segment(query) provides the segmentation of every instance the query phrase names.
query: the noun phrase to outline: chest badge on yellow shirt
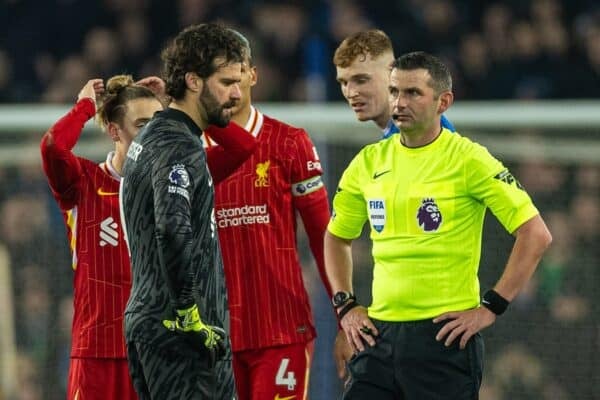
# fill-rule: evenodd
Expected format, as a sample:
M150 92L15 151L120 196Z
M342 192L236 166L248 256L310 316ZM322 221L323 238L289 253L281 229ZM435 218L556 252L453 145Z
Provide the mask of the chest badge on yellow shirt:
M442 215L440 210L438 206L433 198L424 198L418 210L417 215L418 225L426 232L430 232L438 230L442 222Z
M268 160L262 163L258 163L256 167L256 171L257 177L255 181L255 187L268 187L269 183L268 170L270 166L270 160Z
M376 232L381 233L384 228L386 220L385 201L384 199L369 199L368 202L369 216L371 225Z

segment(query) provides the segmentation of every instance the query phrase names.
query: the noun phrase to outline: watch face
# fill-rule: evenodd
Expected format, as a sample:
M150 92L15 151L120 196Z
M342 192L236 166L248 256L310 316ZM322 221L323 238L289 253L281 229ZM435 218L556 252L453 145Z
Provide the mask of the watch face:
M348 300L350 296L349 293L341 291L334 294L333 301L334 306L342 305L343 304Z

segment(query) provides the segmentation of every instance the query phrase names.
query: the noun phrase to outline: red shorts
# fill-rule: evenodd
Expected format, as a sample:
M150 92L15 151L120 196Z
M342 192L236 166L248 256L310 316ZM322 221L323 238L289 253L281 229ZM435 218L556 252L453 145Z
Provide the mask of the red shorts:
M110 399L137 400L137 396L134 390L129 374L127 360L123 359L72 358L71 358L68 381L67 394L67 400L103 400Z
M314 341L309 342L252 350L234 352L233 357L234 373L239 400L283 400L287 399L302 400L307 398L308 392L308 383L314 347Z

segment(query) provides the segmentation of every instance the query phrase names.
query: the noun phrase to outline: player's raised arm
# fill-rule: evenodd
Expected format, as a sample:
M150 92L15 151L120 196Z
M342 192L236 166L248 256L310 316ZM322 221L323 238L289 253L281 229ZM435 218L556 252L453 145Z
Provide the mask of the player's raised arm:
M102 79L92 79L87 82L78 95L78 101L69 112L55 123L43 136L40 145L43 169L47 177L54 196L62 209L71 209L77 200L80 179L82 172L81 166L77 158L72 152L81 134L83 127L87 121L96 114L96 96L104 92L104 85Z

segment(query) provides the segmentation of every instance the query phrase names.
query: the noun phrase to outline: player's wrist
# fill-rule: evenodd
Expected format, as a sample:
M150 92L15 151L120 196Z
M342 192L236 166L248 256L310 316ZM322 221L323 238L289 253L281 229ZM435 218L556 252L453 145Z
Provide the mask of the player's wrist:
M484 294L482 299L481 304L495 314L499 316L505 312L510 302L493 289L490 289Z
M339 321L341 322L345 315L354 308L360 305L359 303L354 300L354 301L349 302L344 306L337 310L338 320Z
M356 302L356 296L350 292L346 291L338 291L333 295L331 300L333 305L334 309L338 310L345 306L349 303L352 302Z
M187 331L197 331L201 329L203 325L200 318L198 307L196 304L194 304L188 307L176 310L178 323L182 330Z

